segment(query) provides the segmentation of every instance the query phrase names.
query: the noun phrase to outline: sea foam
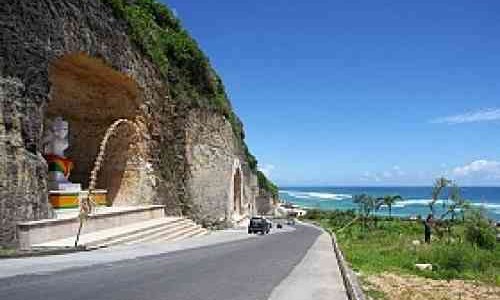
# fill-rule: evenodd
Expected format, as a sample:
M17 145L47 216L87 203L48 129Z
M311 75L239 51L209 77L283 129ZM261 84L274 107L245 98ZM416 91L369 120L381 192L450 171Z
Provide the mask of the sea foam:
M314 192L292 191L283 190L279 192L282 193L287 194L290 196L294 198L301 199L309 199L330 200L340 200L351 199L353 195L347 194L338 194L330 193Z

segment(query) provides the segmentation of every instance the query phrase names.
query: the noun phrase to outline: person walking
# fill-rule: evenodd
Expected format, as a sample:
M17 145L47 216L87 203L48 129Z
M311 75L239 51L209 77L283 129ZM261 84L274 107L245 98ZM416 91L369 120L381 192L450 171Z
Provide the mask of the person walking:
M424 239L425 243L429 244L431 242L431 238L433 219L433 215L431 214L429 214L426 219L427 220L423 221L424 227Z

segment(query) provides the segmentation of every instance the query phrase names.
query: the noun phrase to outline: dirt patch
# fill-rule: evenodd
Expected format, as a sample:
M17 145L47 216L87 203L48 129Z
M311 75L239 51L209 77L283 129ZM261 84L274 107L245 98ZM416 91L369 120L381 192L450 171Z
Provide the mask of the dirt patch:
M468 282L461 280L453 280L449 281L443 280L436 280L414 276L407 276L384 273L385 274L368 276L364 279L366 288L380 291L384 293L387 300L474 300L478 299L487 300L496 300L500 299L500 287L491 286L473 282Z

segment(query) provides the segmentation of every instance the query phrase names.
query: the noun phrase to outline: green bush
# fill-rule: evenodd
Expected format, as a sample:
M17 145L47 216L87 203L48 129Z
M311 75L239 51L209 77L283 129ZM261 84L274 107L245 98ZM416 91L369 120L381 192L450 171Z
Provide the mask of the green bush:
M425 274L435 278L442 278L446 279L457 278L474 279L483 278L491 282L495 282L495 273L500 269L500 261L496 257L498 253L488 250L478 248L470 244L462 243L446 243L434 243L417 253L417 263L431 263L433 266L433 273Z
M259 171L257 171L257 175L259 188L264 190L270 193L276 198L278 197L278 187L270 181L268 179L263 172Z
M304 216L300 218L305 219L307 219L317 221L321 220L325 214L326 211L318 209L308 209L307 212L308 213Z
M336 210L331 212L326 216L327 218L328 226L329 226L333 229L339 229L349 224L352 220L356 218L356 214L355 210L348 210L344 211L338 210Z
M448 244L444 245L436 244L432 246L430 261L440 270L447 270L452 271L461 272L472 265L472 258L468 249L461 244Z
M481 248L493 250L496 245L496 233L495 229L491 225L485 215L483 211L471 211L466 215L465 230L465 240Z

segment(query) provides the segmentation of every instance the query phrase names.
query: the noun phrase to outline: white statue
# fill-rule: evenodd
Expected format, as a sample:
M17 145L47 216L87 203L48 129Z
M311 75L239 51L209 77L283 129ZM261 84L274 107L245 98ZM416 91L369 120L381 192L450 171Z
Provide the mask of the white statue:
M69 146L68 136L69 130L68 122L64 121L62 117L56 117L53 121L49 123L43 139L44 155L47 161L49 169L49 189L54 190L62 190L81 191L81 185L71 183L68 178L73 167L73 162L69 159L65 157L64 152Z
M65 157L64 152L69 146L68 138L69 128L68 122L63 120L62 117L56 117L49 125L43 140L44 148L44 154L49 155L56 155L60 157Z

